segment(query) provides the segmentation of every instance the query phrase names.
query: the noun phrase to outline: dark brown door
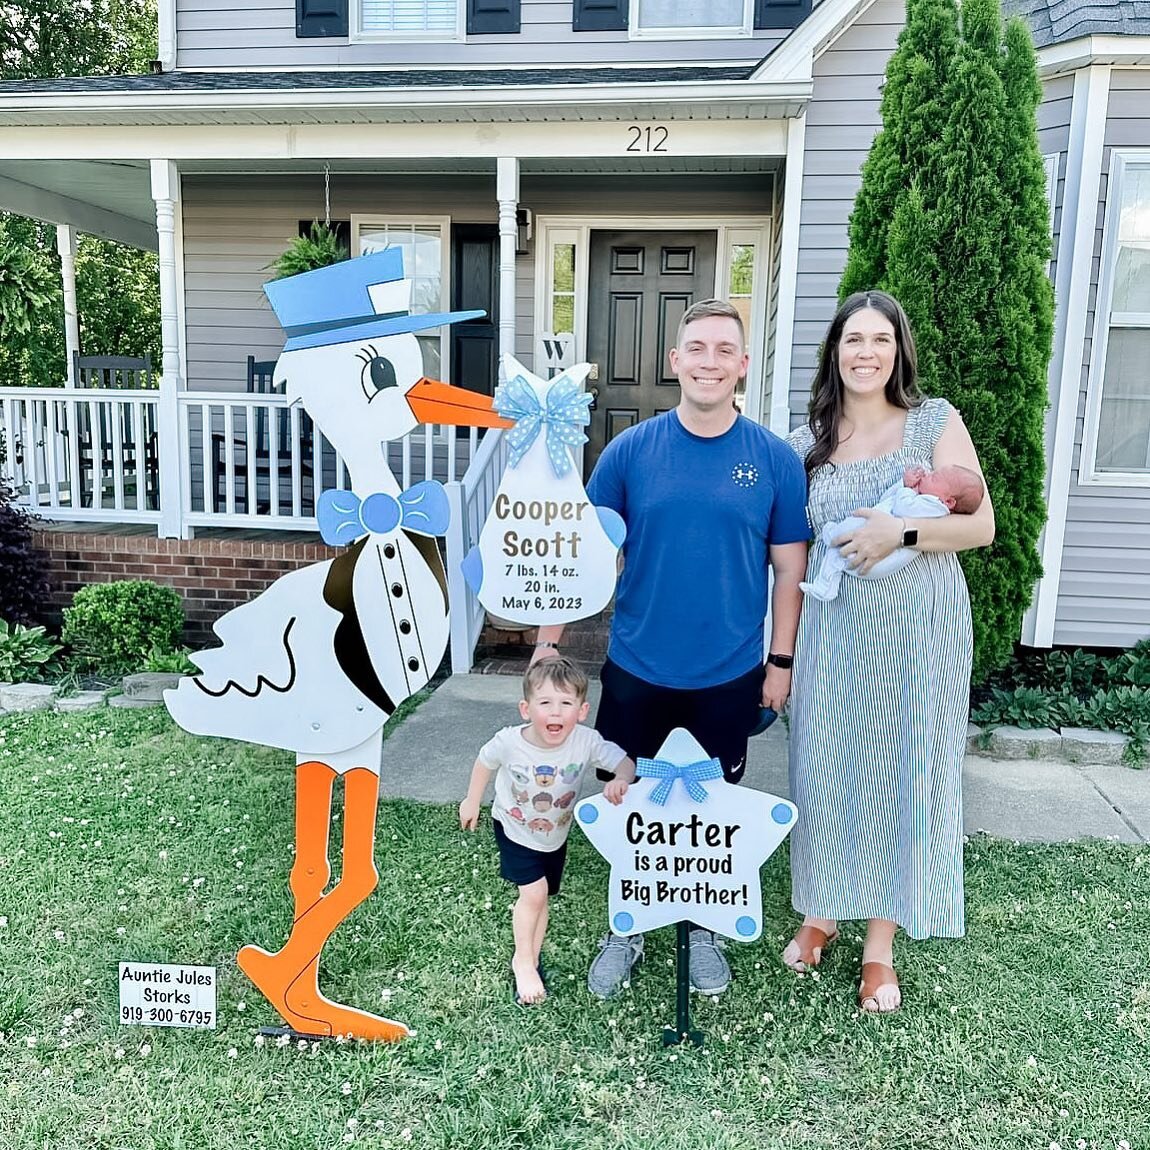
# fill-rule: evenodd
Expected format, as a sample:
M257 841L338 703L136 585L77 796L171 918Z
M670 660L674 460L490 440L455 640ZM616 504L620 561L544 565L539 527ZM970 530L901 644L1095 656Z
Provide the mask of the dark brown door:
M592 231L589 274L588 359L599 366L599 379L586 385L598 391L585 454L585 470L588 475L605 444L626 427L678 404L678 382L670 367L668 353L674 343L679 320L687 307L714 294L717 235L715 231L639 231Z

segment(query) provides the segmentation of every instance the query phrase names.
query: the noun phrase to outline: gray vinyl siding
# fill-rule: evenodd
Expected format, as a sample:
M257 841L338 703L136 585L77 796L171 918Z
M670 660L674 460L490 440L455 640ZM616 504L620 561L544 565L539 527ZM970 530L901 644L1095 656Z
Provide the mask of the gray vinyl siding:
M1087 390L1093 342L1111 149L1135 147L1150 148L1150 69L1119 69L1112 72L1091 270L1091 287L1075 439L1075 447L1054 634L1055 644L1129 646L1150 634L1150 488L1083 485L1079 483Z
M1039 150L1043 156L1058 155L1058 165L1054 189L1053 255L1049 273L1051 281L1055 281L1057 271L1058 243L1062 227L1063 202L1065 190L1067 153L1073 94L1073 76L1061 76L1048 81L1044 84L1043 98L1037 114L1038 124Z
M244 391L247 355L274 360L282 347L283 334L261 291L271 264L297 232L299 221L322 213L322 177L268 176L253 177L191 176L183 180L184 275L189 389L194 390ZM765 213L773 199L772 175L725 175L721 181L704 175L620 176L522 176L519 201L536 215L612 216L648 219L653 215L740 215ZM490 176L389 177L343 176L331 178L332 217L345 220L354 214L449 216L453 224L498 222L494 173ZM517 352L528 366L534 361L534 240L531 253L516 260Z
M711 63L760 60L784 35L778 31L756 31L752 37L708 40L629 40L627 32L573 33L571 0L523 0L520 34L474 36L458 42L350 42L348 38L296 38L294 0L179 0L177 7L177 67L182 69L292 67L301 68L344 66L358 68L382 65L456 66L623 63L694 64L702 58Z
M861 167L880 124L880 89L885 67L904 22L903 0L877 0L814 64L814 90L807 112L790 397L793 425L806 410L819 345L837 305L837 290L848 251L848 222L860 181Z

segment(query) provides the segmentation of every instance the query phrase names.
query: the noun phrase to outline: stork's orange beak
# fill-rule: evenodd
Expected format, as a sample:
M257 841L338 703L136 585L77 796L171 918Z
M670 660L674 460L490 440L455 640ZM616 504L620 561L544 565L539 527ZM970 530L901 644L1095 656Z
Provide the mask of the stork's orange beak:
M495 412L491 397L423 377L407 393L406 398L417 420L425 424L506 428L514 426L513 422L505 419Z

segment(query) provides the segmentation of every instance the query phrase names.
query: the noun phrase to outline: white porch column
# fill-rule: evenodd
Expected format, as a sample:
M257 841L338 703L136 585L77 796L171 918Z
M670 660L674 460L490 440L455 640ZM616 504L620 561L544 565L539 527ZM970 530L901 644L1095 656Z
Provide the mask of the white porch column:
M175 162L153 158L151 162L151 185L157 220L161 312L162 366L158 420L158 444L161 517L159 527L159 536L188 538L188 530L183 522L183 495L186 449L181 437L178 394L183 388L179 347L179 296L177 275L176 222L180 196L179 174Z
M514 354L516 329L515 298L516 253L517 241L516 218L519 194L519 166L517 157L498 157L497 162L497 191L500 246L499 303L499 354Z
M787 138L783 201L783 219L780 250L774 356L769 412L765 412L767 427L777 435L784 436L790 431L790 399L800 240L800 222L805 154L805 114L787 120Z
M76 231L71 225L59 224L57 228L57 248L61 263L67 363L66 367L68 386L73 387L77 385L74 360L80 349L75 270L76 242Z

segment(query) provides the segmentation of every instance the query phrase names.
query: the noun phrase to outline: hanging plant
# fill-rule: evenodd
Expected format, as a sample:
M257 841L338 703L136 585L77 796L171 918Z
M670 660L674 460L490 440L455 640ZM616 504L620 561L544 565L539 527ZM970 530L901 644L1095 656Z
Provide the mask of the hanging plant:
M301 235L291 242L286 249L271 266L275 279L285 278L340 262L348 258L350 252L331 225L315 220L306 234Z

